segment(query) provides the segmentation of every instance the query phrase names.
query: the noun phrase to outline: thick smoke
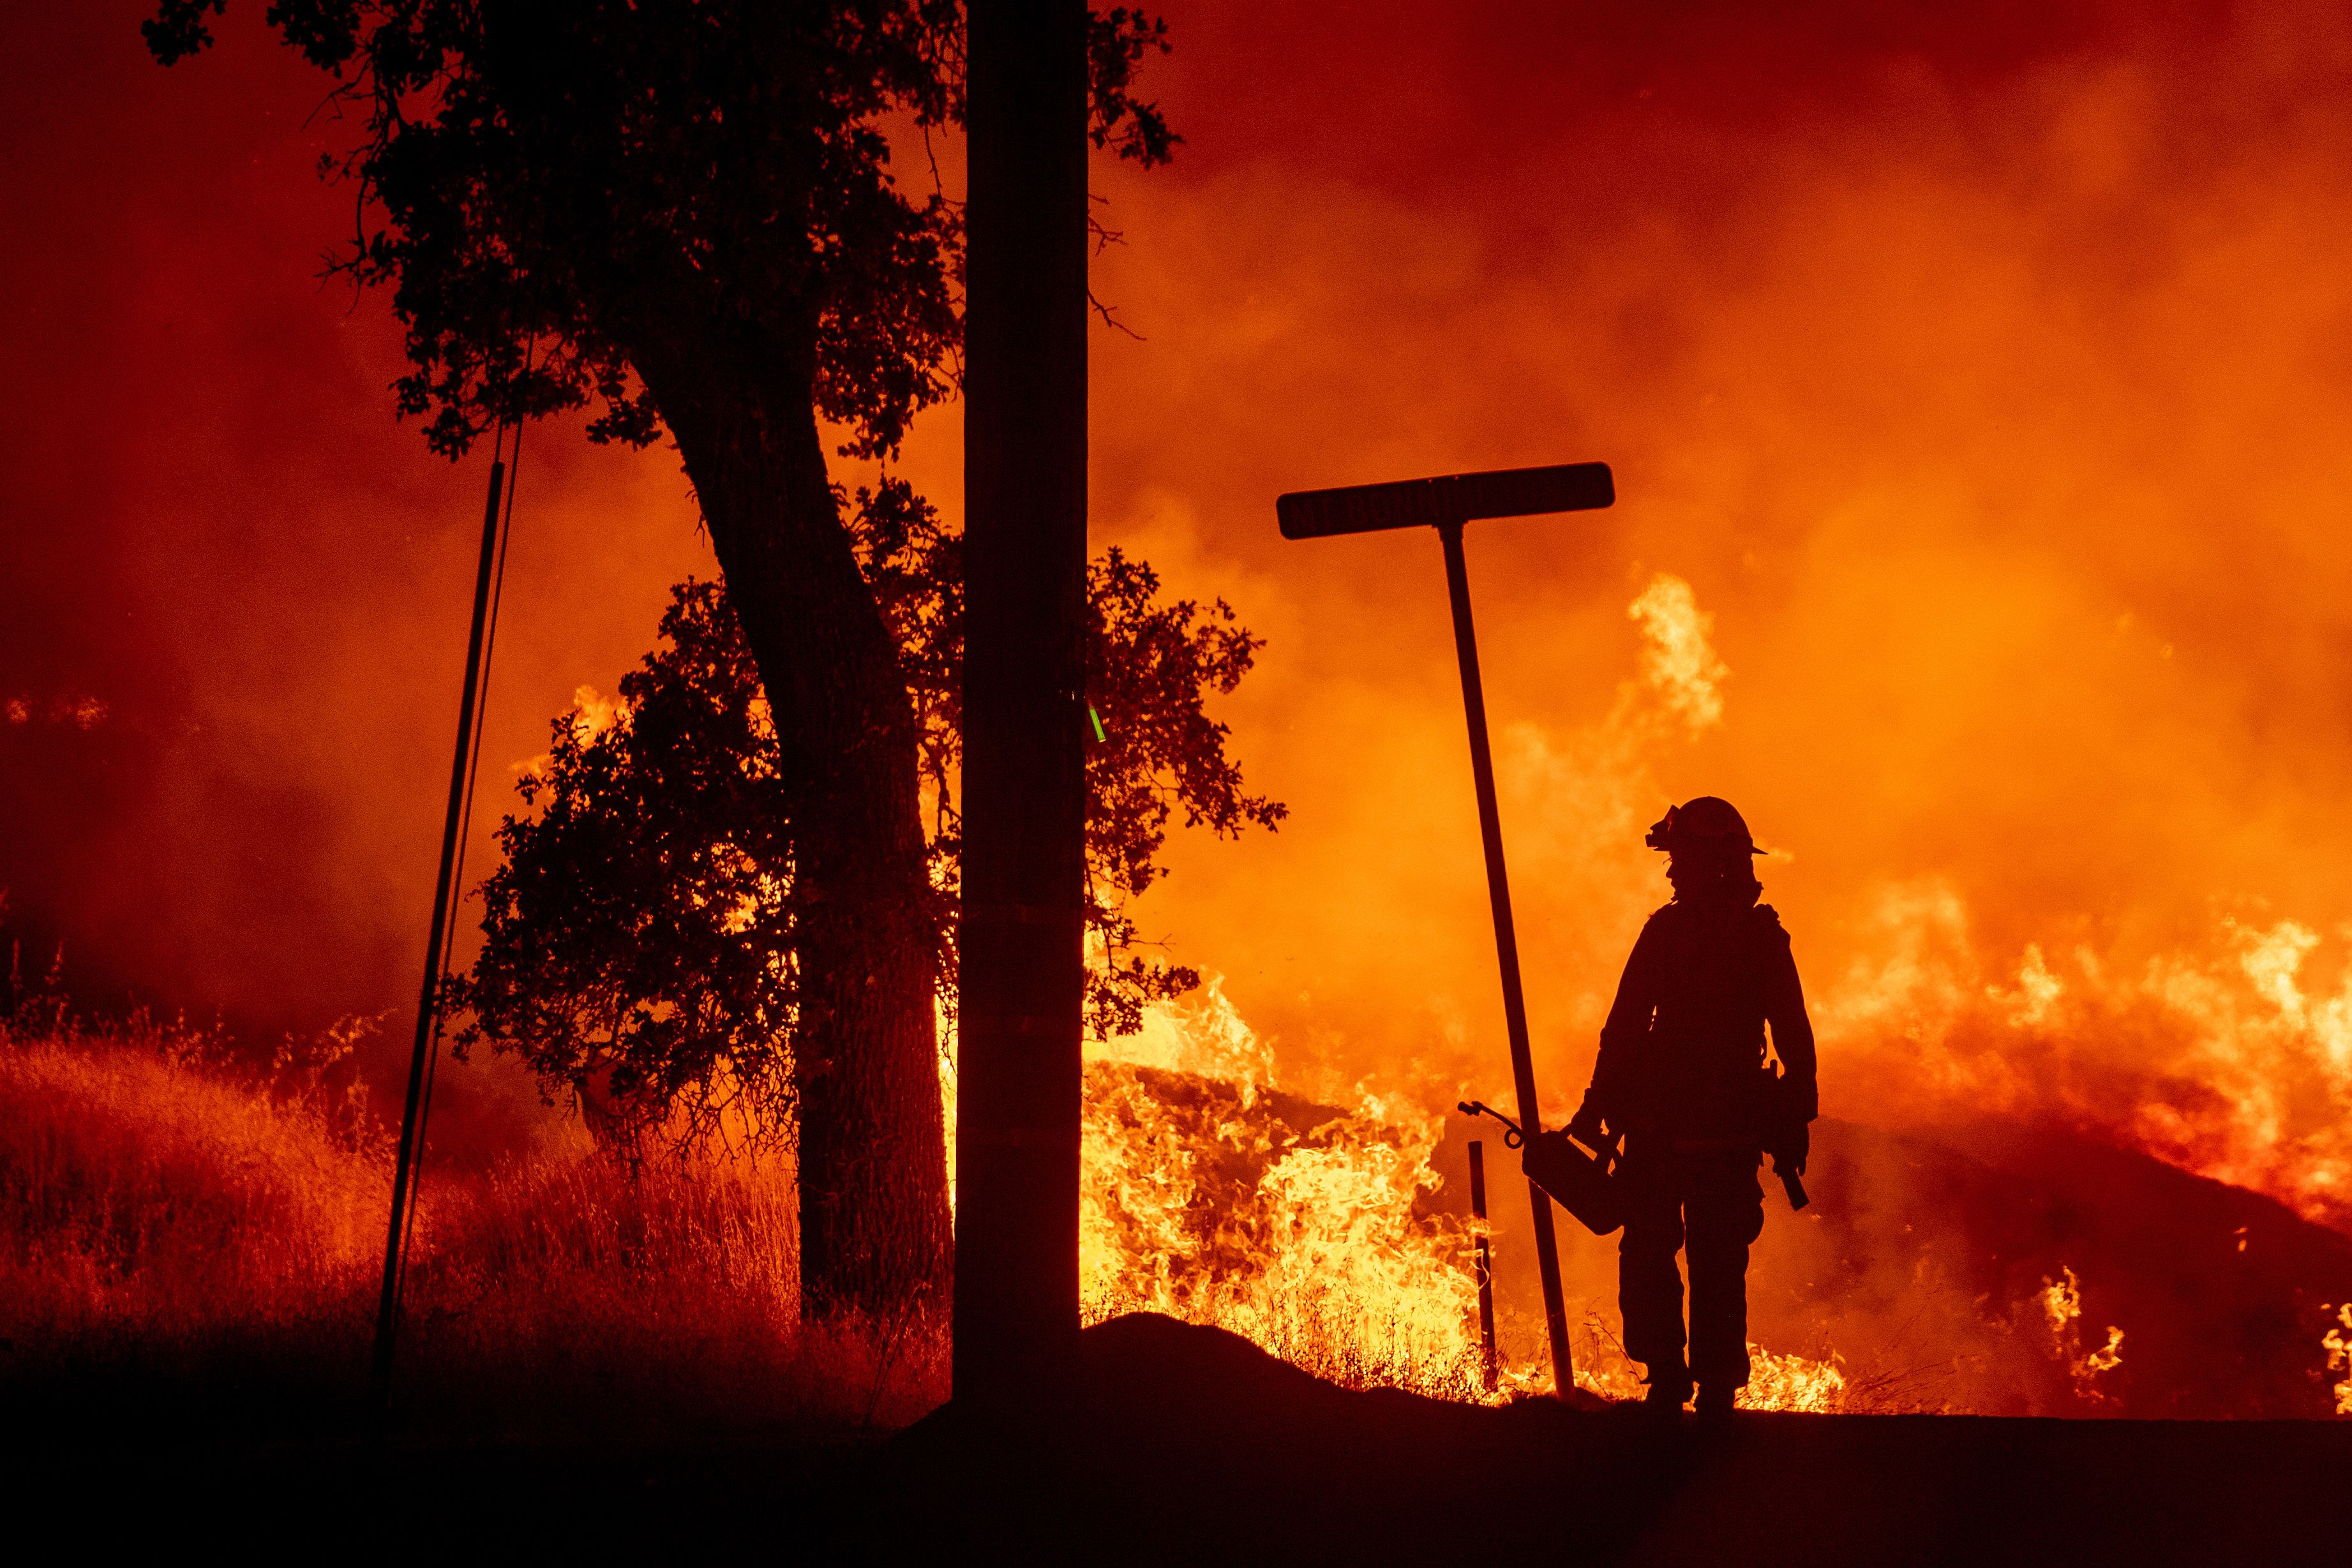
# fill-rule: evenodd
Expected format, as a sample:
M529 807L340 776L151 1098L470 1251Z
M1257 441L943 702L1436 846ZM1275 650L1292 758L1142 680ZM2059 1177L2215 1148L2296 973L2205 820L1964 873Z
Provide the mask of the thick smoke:
M8 146L0 205L29 223L0 256L0 335L12 372L0 390L0 457L8 477L7 524L0 538L0 879L23 982L38 982L64 947L60 977L82 1007L106 1011L141 1004L205 1026L218 1019L256 1040L388 1009L387 1032L402 1033L417 977L446 780L487 456L453 469L390 417L401 346L385 301L319 278L320 254L351 231L350 193L320 187L311 165L352 127L318 109L325 82L262 32L259 5L232 7L216 50L167 72L146 57L137 25L153 7L127 0L103 6L13 10L0 26ZM671 579L708 564L673 457L601 453L561 427L535 432L525 455L474 844L510 802L504 763L543 747L546 719L585 674L607 679L645 646Z
M2352 1075L2343 987L2346 595L2335 476L2346 458L2344 197L2352 182L2352 32L2329 10L2206 7L2167 14L1874 13L1847 28L1692 6L1642 23L1496 18L1491 49L1404 50L1395 20L1234 84L1178 61L1203 144L1170 178L1110 183L1129 243L1106 253L1098 286L1146 342L1104 339L1097 355L1097 516L1116 534L1246 608L1274 648L1233 711L1243 753L1297 814L1270 845L1182 845L1157 918L1291 1059L1349 1080L1502 1089L1506 1068L1435 541L1409 534L1283 544L1265 501L1282 489L1523 462L1608 459L1623 498L1612 513L1471 526L1470 550L1540 1066L1558 1108L1581 1086L1600 1015L1643 912L1665 895L1639 830L1670 798L1727 794L1770 847L1766 892L1793 930L1828 1047L1825 1102L1839 1115L1904 1123L1990 1111L2087 1127L2341 1223ZM1661 572L1687 583L1727 674L1701 701L1658 680L1685 657L1625 619ZM1648 671L1656 715L1635 725L1621 693ZM1201 26L1241 51L1232 17ZM1291 47L1273 23L1254 58Z
M1185 593L1224 593L1272 645L1227 712L1253 780L1293 805L1282 834L1234 845L1181 840L1145 925L1213 970L1301 1088L1499 1092L1507 1075L1435 540L1412 534L1282 544L1269 502L1286 488L1523 463L1605 458L1624 498L1611 513L1474 525L1469 542L1540 1070L1556 1109L1580 1087L1617 964L1663 885L1639 831L1669 799L1722 792L1748 812L1822 1015L1832 1111L1865 1123L1935 1120L1955 1103L2081 1126L2343 1222L2346 1039L2347 557L2337 541L2351 342L2352 26L2320 5L1718 5L1171 8L1178 51L1154 69L1187 145L1170 171L1098 170L1114 226L1095 285L1142 342L1105 327L1095 340L1096 538L1139 548ZM403 1004L422 939L483 475L436 462L387 415L399 345L383 300L317 285L314 258L351 221L309 171L349 127L311 115L321 86L236 6L209 57L159 72L121 4L5 21L11 78L7 210L39 214L41 240L3 256L10 524L0 545L0 698L29 705L0 735L10 920L118 994L291 1028ZM527 450L475 843L577 685L609 685L646 643L667 583L707 562L671 453L605 454L550 428ZM952 509L960 465L950 409L920 429L908 473ZM1699 644L1657 638L1684 612L1713 618Z
M204 1027L221 1022L258 1052L348 1017L381 1018L370 1065L394 1083L413 1015L446 791L488 455L451 467L390 416L401 343L386 301L320 278L320 254L351 232L350 193L319 185L314 162L352 128L320 107L325 82L264 32L260 5L230 6L215 50L166 72L148 58L137 27L152 5L112 0L105 5L12 8L0 17L0 131L13 154L0 169L0 207L18 221L0 256L0 470L7 479L0 585L0 966L15 956L19 989L43 984L53 965L77 1007L99 1014L142 1007ZM507 762L544 749L547 720L583 679L608 682L648 644L669 581L710 568L673 454L603 452L561 427L534 431L526 447L473 839L472 878L486 872L488 830L512 803ZM528 1083L494 1069L444 1075L435 1142L446 1150L511 1145L540 1116Z

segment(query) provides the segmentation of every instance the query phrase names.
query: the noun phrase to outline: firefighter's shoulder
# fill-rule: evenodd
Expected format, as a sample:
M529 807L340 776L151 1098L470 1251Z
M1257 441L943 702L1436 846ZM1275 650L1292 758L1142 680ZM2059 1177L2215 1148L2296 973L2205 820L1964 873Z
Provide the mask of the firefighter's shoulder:
M1759 934L1768 934L1786 944L1790 938L1773 906L1759 903L1752 908L1751 915Z

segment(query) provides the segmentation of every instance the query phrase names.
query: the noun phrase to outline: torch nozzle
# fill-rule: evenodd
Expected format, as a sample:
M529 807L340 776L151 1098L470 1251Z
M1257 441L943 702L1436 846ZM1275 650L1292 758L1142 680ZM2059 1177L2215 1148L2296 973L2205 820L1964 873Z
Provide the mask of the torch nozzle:
M1492 1117L1503 1124L1506 1130L1504 1139L1507 1149L1516 1149L1523 1143L1523 1135L1518 1125L1509 1118L1481 1102L1459 1102L1456 1108L1465 1115L1475 1117L1482 1113Z

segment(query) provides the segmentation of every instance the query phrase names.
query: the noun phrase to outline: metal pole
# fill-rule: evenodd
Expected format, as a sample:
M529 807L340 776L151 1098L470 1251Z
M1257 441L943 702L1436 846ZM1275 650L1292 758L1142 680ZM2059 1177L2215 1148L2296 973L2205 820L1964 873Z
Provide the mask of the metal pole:
M400 1265L426 1070L433 1040L444 954L444 940L455 877L494 567L505 464L494 457L489 478L479 562L444 832L409 1073L397 1151L371 1377L380 1405L388 1398L399 1314Z
M1482 1379L1485 1389L1491 1394L1499 1385L1489 1242L1486 1223L1487 1216L1482 1142L1474 1140L1468 1144L1472 1209L1478 1225L1475 1239L1475 1275L1480 1315Z
M1531 1140L1540 1129L1517 945L1508 889L1463 546L1463 523L1454 520L1438 525L1444 549L1500 971L1519 1124L1525 1136ZM1564 1397L1573 1386L1571 1359L1550 1201L1532 1179L1528 1183L1557 1394Z

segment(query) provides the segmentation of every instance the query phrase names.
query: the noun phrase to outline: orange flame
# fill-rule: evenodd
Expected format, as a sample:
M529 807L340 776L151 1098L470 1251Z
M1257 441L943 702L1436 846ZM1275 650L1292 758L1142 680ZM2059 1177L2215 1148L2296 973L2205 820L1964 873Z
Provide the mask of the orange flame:
M2095 1404L2110 1397L2095 1385L2097 1376L2120 1365L2123 1331L2110 1325L2105 1347L2085 1352L2080 1335L2081 1299L2079 1282L2073 1270L2062 1267L2062 1280L2053 1281L2045 1278L2040 1297L2059 1357L2067 1364L2077 1396Z
M1212 981L1196 998L1150 1010L1142 1035L1090 1047L1086 1082L1081 1274L1087 1321L1144 1309L1225 1328L1307 1369L1351 1387L1393 1386L1449 1399L1494 1402L1549 1388L1548 1369L1507 1360L1497 1391L1483 1387L1470 1221L1416 1212L1416 1200L1438 1184L1429 1164L1443 1122L1359 1087L1357 1109L1337 1112L1286 1096L1276 1081L1271 1052ZM1752 1349L1757 1372L1741 1402L1751 1408L1821 1411L1841 1408L1846 1383L1840 1364ZM1606 1398L1639 1398L1641 1376L1594 1314L1577 1356L1577 1385Z
M2337 1415L2352 1416L2352 1302L2347 1302L2338 1309L2337 1326L2329 1328L2321 1343L2327 1354L2327 1368L2331 1373L2341 1370L2347 1374L2346 1380L2333 1386Z
M1087 1320L1144 1309L1226 1328L1315 1373L1354 1386L1396 1386L1452 1398L1484 1398L1466 1227L1415 1216L1414 1197L1435 1183L1427 1163L1441 1124L1366 1094L1356 1110L1294 1124L1276 1105L1267 1054L1214 985L1182 1009L1156 1009L1143 1035L1095 1049L1087 1071L1081 1242L1082 1287Z

